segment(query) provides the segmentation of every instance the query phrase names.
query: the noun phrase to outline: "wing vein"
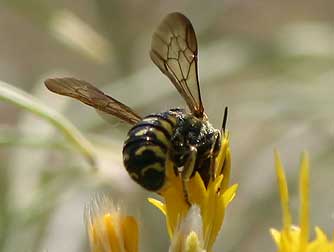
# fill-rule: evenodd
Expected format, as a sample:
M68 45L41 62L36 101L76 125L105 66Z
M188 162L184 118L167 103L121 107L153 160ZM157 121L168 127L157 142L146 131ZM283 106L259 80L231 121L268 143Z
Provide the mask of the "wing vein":
M190 21L183 15L179 13L172 13L163 20L152 37L151 51L150 55L152 60L159 68L172 82L187 104L193 114L198 117L203 117L204 111L200 95L200 90L197 69L197 44L196 35Z
M47 79L45 82L46 87L51 91L61 95L68 96L76 99L96 109L108 114L115 116L120 119L126 122L131 124L135 124L139 122L142 118L130 108L113 98L105 94L100 90L93 85L85 81L66 77L68 78L59 78Z

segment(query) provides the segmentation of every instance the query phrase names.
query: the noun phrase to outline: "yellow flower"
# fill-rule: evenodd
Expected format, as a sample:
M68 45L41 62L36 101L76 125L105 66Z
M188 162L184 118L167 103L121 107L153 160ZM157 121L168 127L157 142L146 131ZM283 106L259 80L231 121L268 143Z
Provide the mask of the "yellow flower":
M309 163L308 156L305 152L302 156L300 168L299 191L300 189L300 215L299 226L292 225L292 219L289 207L289 201L288 188L284 171L278 152L275 152L275 165L281 201L281 206L283 214L283 227L281 231L275 229L271 229L271 234L278 248L278 252L334 252L334 241L329 241L327 237L320 228L316 227L316 238L311 242L309 238Z
M111 199L104 195L99 197L94 198L85 210L85 219L91 248L91 252L138 252L138 225L136 220L134 217L126 215L121 208L114 205Z
M204 249L210 252L223 223L226 208L236 195L237 185L229 186L229 180L231 168L231 158L228 133L222 139L220 152L217 156L214 169L215 174L206 187L198 172L186 182L186 186L189 198L190 204L199 206L203 225L202 229L203 235ZM184 190L181 177L174 174L172 161L168 161L167 164L166 174L169 185L161 192L164 202L159 201L155 199L149 198L149 202L161 210L165 216L168 232L171 240L172 239L176 229L188 213L190 206L186 201L184 195Z

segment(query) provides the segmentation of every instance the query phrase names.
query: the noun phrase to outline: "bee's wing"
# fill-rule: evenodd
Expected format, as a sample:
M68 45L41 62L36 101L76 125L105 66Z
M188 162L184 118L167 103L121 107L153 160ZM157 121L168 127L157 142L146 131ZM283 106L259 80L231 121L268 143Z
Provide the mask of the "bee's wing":
M111 97L105 94L100 90L95 87L91 84L85 81L72 78L54 78L48 79L45 82L46 87L51 91L61 95L72 97L84 103L108 114L115 116L124 121L131 124L135 124L139 122L142 118L137 114L130 108Z
M153 35L150 54L151 59L159 68L172 82L183 97L194 115L202 118L204 110L201 99L198 74L197 56L198 52L196 36L191 22L183 15L179 13L171 13L163 20Z

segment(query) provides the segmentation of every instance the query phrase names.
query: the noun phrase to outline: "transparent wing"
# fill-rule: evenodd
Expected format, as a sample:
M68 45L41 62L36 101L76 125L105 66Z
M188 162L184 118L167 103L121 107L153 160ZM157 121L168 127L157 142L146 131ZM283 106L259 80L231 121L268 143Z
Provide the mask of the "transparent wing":
M171 13L163 20L153 35L152 39L150 55L151 59L159 68L172 82L185 100L188 106L194 115L202 118L204 110L201 99L198 75L197 56L198 52L196 36L191 22L183 15L179 13Z
M46 87L51 91L61 95L68 96L79 100L84 103L108 114L115 116L124 121L131 124L135 124L139 122L142 118L137 114L130 108L109 96L105 94L100 90L95 87L91 84L85 81L72 78L53 78L51 79L47 79L45 82Z

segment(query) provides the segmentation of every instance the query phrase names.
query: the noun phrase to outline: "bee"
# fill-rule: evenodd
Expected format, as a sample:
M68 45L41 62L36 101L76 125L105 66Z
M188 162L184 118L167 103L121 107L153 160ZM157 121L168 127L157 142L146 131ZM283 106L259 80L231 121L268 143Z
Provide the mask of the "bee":
M159 192L166 183L166 165L168 160L172 161L175 172L181 176L184 182L198 171L206 186L213 175L213 164L220 148L222 131L214 128L209 122L202 103L198 74L198 49L195 31L189 19L180 13L171 13L165 17L153 35L151 45L150 57L154 63L170 80L184 99L190 111L179 108L174 108L164 112L152 114L142 117L130 108L98 89L93 85L85 81L72 78L54 78L45 80L45 85L49 90L58 94L74 98L98 110L114 116L127 123L132 125L123 146L123 157L124 165L131 178L147 190ZM225 129L227 114L226 108L223 123L223 130Z

